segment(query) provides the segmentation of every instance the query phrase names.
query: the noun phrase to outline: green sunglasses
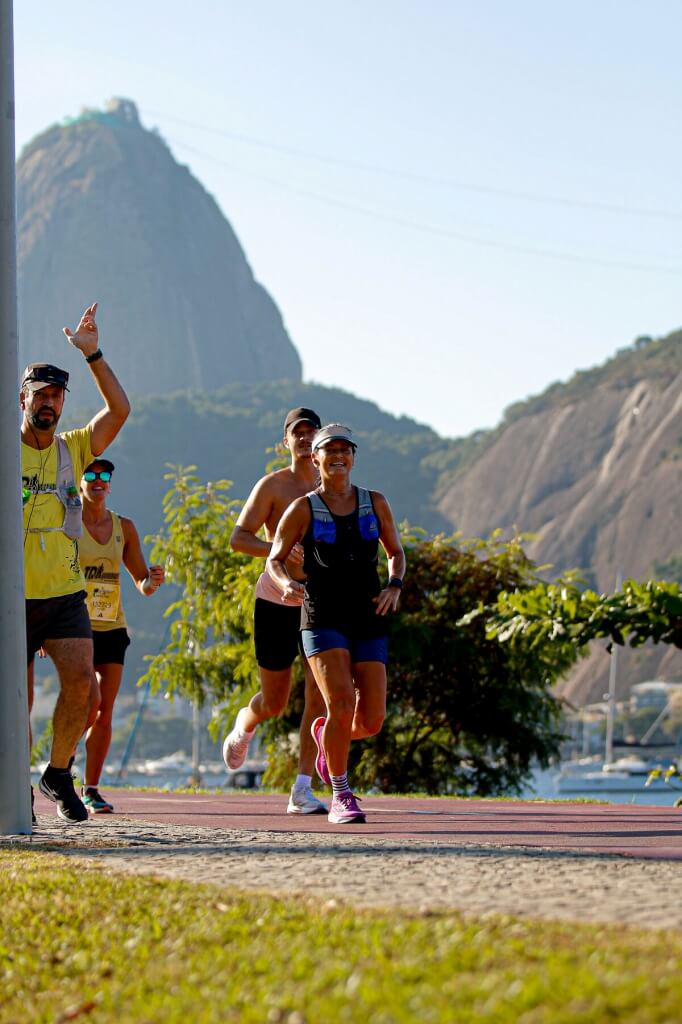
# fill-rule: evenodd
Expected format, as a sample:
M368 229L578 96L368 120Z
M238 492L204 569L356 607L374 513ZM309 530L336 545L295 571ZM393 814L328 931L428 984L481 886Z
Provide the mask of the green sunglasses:
M103 482L110 482L112 475L111 471L102 470L104 471L85 471L83 474L83 479L88 482L92 482L99 478Z

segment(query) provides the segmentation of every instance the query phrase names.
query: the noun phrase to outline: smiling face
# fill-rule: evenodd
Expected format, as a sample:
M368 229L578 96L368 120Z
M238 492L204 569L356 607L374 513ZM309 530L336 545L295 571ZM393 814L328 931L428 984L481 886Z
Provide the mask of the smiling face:
M57 385L51 384L36 390L26 387L20 392L20 404L26 418L31 426L36 430L54 432L59 421L63 409L65 393L64 389Z
M81 480L80 490L85 500L93 503L105 501L110 489L110 482L102 480L99 474L103 471L108 471L108 467L94 460L87 468L88 474L93 472L97 475L94 480L85 480L85 474Z
M331 480L350 475L354 462L355 447L348 442L341 440L331 440L313 452L312 461L318 467L322 480Z

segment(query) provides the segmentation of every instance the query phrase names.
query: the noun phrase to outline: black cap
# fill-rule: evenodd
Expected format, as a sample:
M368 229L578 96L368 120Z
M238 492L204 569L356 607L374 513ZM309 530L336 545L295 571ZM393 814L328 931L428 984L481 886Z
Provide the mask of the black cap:
M319 416L312 409L300 407L290 410L285 419L284 426L284 435L290 427L291 428L302 422L310 422L315 428L319 430L321 426L321 421Z
M91 470L93 466L98 465L102 466L106 470L112 473L115 469L114 465L109 459L98 457L93 459L89 465L85 467L83 473Z
M43 363L32 363L27 366L22 375L22 389L27 388L32 391L36 391L50 385L56 385L68 391L69 373L51 364Z

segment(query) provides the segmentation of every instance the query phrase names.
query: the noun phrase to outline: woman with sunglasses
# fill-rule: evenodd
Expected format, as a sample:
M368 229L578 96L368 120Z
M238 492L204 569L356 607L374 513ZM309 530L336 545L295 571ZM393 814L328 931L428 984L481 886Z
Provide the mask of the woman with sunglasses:
M98 787L101 773L111 742L113 706L121 683L125 652L130 643L121 601L120 568L124 565L140 593L146 596L153 594L164 581L164 569L158 565L147 567L136 527L131 520L106 508L114 466L109 460L98 458L86 467L81 482L83 509L83 532L79 544L79 559L86 581L86 601L93 631L94 667L100 693L93 695L87 724L86 743L86 765L81 799L90 813L111 813L114 807L99 794Z

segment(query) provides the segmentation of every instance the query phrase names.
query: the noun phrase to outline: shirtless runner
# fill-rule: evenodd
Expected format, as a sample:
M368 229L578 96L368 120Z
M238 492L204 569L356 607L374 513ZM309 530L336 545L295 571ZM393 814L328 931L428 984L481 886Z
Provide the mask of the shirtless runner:
M254 616L254 642L260 677L260 691L238 712L234 726L224 742L223 757L229 769L239 768L245 760L249 744L259 723L283 713L289 698L293 662L299 650L301 596L287 597L264 571L257 582ZM290 504L316 487L318 482L317 470L311 460L311 441L322 422L312 409L297 408L290 411L285 419L283 443L291 453L291 464L260 479L251 492L238 519L230 541L233 550L264 559L268 558L279 521ZM304 657L305 703L300 730L299 773L292 787L287 810L289 814L327 814L327 807L312 793L311 784L317 750L311 735L311 723L326 710L308 663ZM288 559L287 567L292 579L303 580L303 550L297 544ZM265 541L256 535L264 527Z

